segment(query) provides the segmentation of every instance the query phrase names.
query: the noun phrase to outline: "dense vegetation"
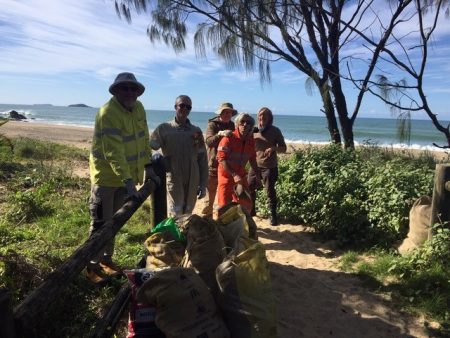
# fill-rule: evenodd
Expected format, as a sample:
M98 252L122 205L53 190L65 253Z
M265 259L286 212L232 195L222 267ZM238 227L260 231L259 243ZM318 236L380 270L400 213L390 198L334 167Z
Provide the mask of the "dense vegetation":
M420 196L432 194L434 171L436 162L430 153L415 157L409 154L382 150L371 146L362 147L355 151L346 151L337 146L330 146L322 148L310 147L281 160L279 165L280 175L277 186L280 216L292 222L303 222L315 229L317 234L326 238L335 240L345 249L353 248L359 251L351 251L344 257L345 269L361 274L367 281L378 282L370 284L378 289L390 293L406 308L424 313L443 324L441 332L445 335L450 333L450 234L450 227L446 224L435 224L435 236L421 248L404 257L398 255L393 248L407 234L409 221L409 211L414 201ZM258 196L258 210L263 214L268 215L267 203L264 191L259 191Z
M425 194L431 194L435 161L431 156L412 157L405 154L395 154L369 146L355 151L346 151L334 146L319 148L309 148L296 152L280 161L280 179L278 183L280 217L295 223L304 222L314 228L318 234L334 239L347 250L351 248L342 260L342 269L361 275L368 285L384 292L389 292L399 305L412 311L418 311L443 324L441 333L448 331L450 294L448 263L450 259L450 231L446 225L436 225L436 234L432 240L409 256L401 257L390 249L395 242L403 237L407 229L409 208L416 198ZM13 292L15 306L87 239L89 220L87 201L89 194L89 181L72 174L81 161L87 163L87 152L75 148L25 139L18 139L13 141L14 153L8 145L0 146L0 288L6 287ZM54 336L55 331L61 336L89 336L93 331L96 319L100 317L124 280L118 280L104 288L93 288L81 274L42 318L41 336ZM149 206L145 203L115 238L118 244L115 257L121 266L133 268L144 253L143 244L150 227ZM258 212L267 212L264 194L259 194Z
M279 167L280 177L277 188L280 203L279 212L286 219L292 222L302 221L310 225L321 234L329 238L334 238L344 245L370 246L375 245L387 246L405 235L408 224L408 211L415 199L422 195L431 195L432 191L435 162L431 156L424 156L416 158L381 150L373 147L362 148L356 151L343 150L338 146L330 146L319 149L312 147L296 152L288 158L280 161ZM264 199L264 195L261 191L259 195L261 203L259 210L265 215L268 211Z

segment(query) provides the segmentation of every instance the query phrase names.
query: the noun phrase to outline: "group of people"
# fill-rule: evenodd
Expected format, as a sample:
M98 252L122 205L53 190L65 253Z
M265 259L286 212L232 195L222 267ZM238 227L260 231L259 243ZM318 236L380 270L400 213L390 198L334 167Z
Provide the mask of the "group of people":
M238 113L231 103L222 103L216 112L217 116L209 120L205 139L200 128L192 124L188 117L192 107L192 99L186 95L179 95L174 102L175 116L173 120L160 124L150 136L144 108L138 97L144 93L145 88L132 73L119 73L109 88L112 98L97 111L90 159L91 193L89 204L91 219L90 235L94 234L107 222L111 220L116 211L122 207L127 198L140 197L135 185L151 180L157 185L162 184L153 169L152 162L161 161L166 171L167 179L168 212L170 216L179 216L192 213L197 200L208 195L202 213L213 216L216 194L218 209L234 201L240 204L255 216L256 190L263 185L268 194L271 225L278 225L275 184L278 176L277 155L286 151L286 145L281 130L273 125L273 115L269 108L263 107L257 113L257 124L249 113ZM121 273L120 269L112 260L115 239L111 239L99 255L87 263L87 276L93 283L102 283L110 277ZM248 163L251 167L248 173L246 169Z

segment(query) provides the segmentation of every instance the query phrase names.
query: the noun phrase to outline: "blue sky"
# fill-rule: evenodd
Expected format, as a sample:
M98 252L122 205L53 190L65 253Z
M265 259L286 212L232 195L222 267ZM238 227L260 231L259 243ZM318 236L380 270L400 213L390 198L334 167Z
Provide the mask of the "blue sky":
M168 46L151 44L146 35L148 17L135 15L131 25L117 17L112 0L0 0L0 103L29 104L50 103L56 105L67 105L77 103L84 103L97 108L109 99L108 88L117 73L124 71L133 71L147 89L141 99L147 109L172 109L174 98L180 94L191 95L195 111L213 111L223 101L231 101L238 110L254 113L262 106L268 106L277 114L320 115L321 103L319 95L308 96L305 89L305 76L288 64L281 62L272 65L272 84L262 87L257 73L247 75L245 71L227 71L220 60L211 55L205 60L196 59L192 44L188 42L186 51L177 56ZM427 71L426 87L431 106L440 118L450 119L448 100L450 92L450 19L442 20L441 27L434 39ZM366 117L390 117L388 109L376 99L367 96L359 116ZM349 110L353 108L353 96L348 94ZM355 47L354 54L363 49ZM405 32L414 28L405 26Z

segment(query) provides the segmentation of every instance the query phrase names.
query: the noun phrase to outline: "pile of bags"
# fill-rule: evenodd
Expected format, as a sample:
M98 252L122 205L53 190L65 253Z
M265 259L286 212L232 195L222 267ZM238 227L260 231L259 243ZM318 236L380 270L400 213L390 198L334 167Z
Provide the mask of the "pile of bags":
M243 338L266 338L276 337L276 314L268 264L263 245L256 240L256 225L248 214L238 204L232 204L226 207L217 221L212 220L193 215L185 219L167 219L154 228L151 235L145 242L148 253L145 269L125 271L132 286L132 299L129 324L129 337L226 338L224 337Z

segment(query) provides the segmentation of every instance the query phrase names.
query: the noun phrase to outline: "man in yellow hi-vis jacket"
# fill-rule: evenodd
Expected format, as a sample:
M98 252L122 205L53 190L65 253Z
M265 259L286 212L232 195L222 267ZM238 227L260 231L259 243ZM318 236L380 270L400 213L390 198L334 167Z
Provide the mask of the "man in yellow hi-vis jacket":
M97 112L90 160L91 194L89 202L91 220L90 235L101 228L105 223L111 220L115 212L122 207L126 198L139 197L135 185L150 179L159 184L159 180L151 167L151 149L149 145L149 135L145 110L142 104L136 99L145 92L145 87L138 81L132 73L119 73L108 91L114 96ZM114 239L108 243L100 254L87 265L87 277L94 283L103 283L111 276L121 274L120 269L112 260L114 248Z

